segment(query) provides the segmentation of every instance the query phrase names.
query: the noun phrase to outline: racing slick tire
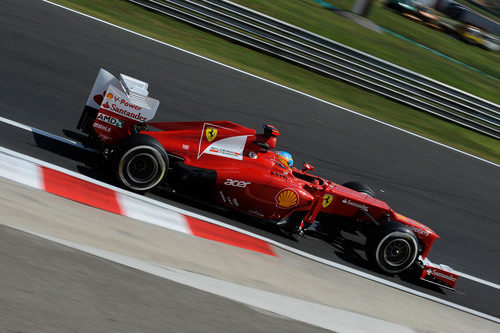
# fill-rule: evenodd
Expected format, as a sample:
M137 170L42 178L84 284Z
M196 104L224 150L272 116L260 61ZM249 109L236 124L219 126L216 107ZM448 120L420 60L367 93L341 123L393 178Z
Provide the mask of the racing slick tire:
M125 138L119 143L113 153L113 166L116 178L120 186L132 191L143 192L153 189L162 182L167 172L169 163L168 156L161 144L153 137L143 134L137 134Z
M390 274L395 274L400 273L408 269L416 260L418 253L418 242L416 237L412 231L400 223L390 221L381 224L370 234L368 235L365 247L365 252L369 261L383 271Z
M368 186L362 183L356 181L353 181L342 184L342 186L343 186L353 190L367 195L371 197L373 197L375 196L375 192Z

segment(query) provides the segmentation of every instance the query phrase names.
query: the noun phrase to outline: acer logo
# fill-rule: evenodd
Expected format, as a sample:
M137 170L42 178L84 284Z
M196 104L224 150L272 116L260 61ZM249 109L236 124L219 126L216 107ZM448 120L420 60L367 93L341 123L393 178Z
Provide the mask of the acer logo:
M232 186L241 188L245 188L248 185L252 183L250 182L246 182L238 180L228 179L227 178L224 184L225 185Z

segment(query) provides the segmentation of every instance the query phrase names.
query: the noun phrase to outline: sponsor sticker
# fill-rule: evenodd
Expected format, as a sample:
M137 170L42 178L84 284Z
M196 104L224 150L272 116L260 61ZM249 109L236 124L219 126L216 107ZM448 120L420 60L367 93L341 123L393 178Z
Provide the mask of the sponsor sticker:
M423 229L421 229L411 225L407 225L407 226L410 230L416 234L424 236L428 236L429 234L429 232Z
M214 140L216 138L218 131L218 130L212 127L208 127L205 132L207 140L210 142Z
M344 199L342 202L342 203L359 208L362 210L367 211L369 207L364 204L359 203L354 201L352 201L349 199Z
M93 126L95 128L100 129L109 133L110 133L112 129L111 128L98 123L94 123Z
M114 86L109 86L104 96L104 99L101 108L140 122L144 122L153 118L155 114L158 103L157 101L147 97L142 97L142 99L135 98L136 102L132 102L130 97ZM142 103L140 105L136 103ZM148 108L152 106L152 109Z
M221 191L219 191L219 193L223 202L234 206L239 207L240 206L236 198L234 198L227 196Z
M238 160L242 160L244 147L248 137L248 135L238 135L238 131L209 123L204 123L202 128L198 150L198 159L205 154L215 155Z
M241 159L241 153L230 150L220 147L211 147L206 153L215 155L219 155L225 157L236 159Z
M119 128L123 128L124 122L123 120L115 118L105 114L101 113L100 112L97 116L97 119L101 121L117 127Z
M251 182L247 182L238 180L226 179L224 185L237 187L241 188L245 188L247 185L251 184Z
M429 268L427 271L428 274L448 280L452 281L456 281L457 279L455 276L446 274L439 271L435 269Z
M106 141L106 140L110 140L112 139L111 137L101 133L99 134L98 135L100 139L101 137L101 140Z
M253 215L261 217L265 217L263 216L265 215L256 210L249 210L248 212Z
M323 198L323 200L322 204L323 208L324 208L328 207L333 200L333 196L329 194L325 194Z
M223 202L226 203L226 199L224 193L221 191L219 191L219 193Z
M276 198L276 206L279 208L283 208L285 209L297 206L299 202L299 198L298 195L295 190L291 189L284 189L277 194L275 200Z

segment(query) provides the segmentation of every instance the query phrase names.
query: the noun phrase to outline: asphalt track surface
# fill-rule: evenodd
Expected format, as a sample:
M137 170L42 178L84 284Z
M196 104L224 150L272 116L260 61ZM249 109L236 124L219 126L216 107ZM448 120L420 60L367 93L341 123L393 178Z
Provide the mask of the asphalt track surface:
M296 163L306 160L315 166L317 174L340 183L352 180L363 181L376 190L378 198L386 201L397 211L428 225L442 237L434 245L429 258L434 262L447 264L460 271L498 284L500 269L499 221L500 205L500 168L289 90L164 45L146 39L37 0L5 0L0 3L0 92L0 116L61 136L71 136L99 68L104 68L113 73L123 73L150 82L150 94L161 102L155 121L228 120L259 129L263 123L273 123L281 132L277 148L292 152ZM265 226L257 225L192 202L150 194L154 198L243 228L311 253L388 279L441 298L500 318L500 293L497 289L465 279L458 281L456 293L442 290L373 272L357 254L341 244L332 244L310 237L297 241L289 239ZM93 175L84 163L90 156L67 146L4 124L0 124L0 145L72 170Z
M106 260L5 226L0 226L0 253L2 257L0 289L0 312L2 332L61 332L66 331L111 332L199 332L208 328L213 332L227 332L236 327L239 332L328 332L323 329L290 319L209 293ZM58 286L56 291L52 286ZM19 262L25 263L20 267Z

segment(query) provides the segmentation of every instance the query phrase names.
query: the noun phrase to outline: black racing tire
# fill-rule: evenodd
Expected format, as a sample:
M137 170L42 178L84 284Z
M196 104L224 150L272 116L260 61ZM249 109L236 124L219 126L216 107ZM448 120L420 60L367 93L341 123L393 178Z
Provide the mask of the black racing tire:
M414 233L405 226L396 222L391 221L380 224L371 234L368 235L365 250L366 255L369 261L385 273L394 274L400 273L408 269L416 260L418 253L418 241Z
M371 197L373 197L375 196L375 192L368 186L362 183L356 181L353 181L342 184L342 186L343 186L353 190L367 195Z
M139 192L145 192L153 189L161 183L165 177L167 172L169 163L168 156L161 144L153 137L143 134L136 134L125 138L119 143L113 153L112 163L116 179L120 186L129 190Z

